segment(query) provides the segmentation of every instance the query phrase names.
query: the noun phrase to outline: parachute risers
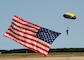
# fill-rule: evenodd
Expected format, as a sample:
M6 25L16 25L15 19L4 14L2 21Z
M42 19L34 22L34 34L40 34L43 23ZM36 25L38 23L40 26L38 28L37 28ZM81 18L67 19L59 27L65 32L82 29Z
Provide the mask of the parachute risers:
M70 19L74 19L72 20L76 19L76 15L70 12L65 12L63 16L65 18Z
M65 12L63 15L63 17L67 19L74 20L76 19L76 15L70 12ZM66 31L66 32L68 36L69 27L68 25Z

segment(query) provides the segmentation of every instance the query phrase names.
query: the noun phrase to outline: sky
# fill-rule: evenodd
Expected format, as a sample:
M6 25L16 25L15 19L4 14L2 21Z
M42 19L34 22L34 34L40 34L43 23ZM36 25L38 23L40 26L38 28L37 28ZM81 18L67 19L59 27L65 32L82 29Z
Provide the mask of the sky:
M34 23L38 25L49 29L54 31L59 32L62 34L58 36L51 46L51 48L84 48L84 19L83 21L84 17L83 19L84 13L83 14L84 10L84 7L83 9L84 4L84 0L0 0L0 49L4 49L8 50L13 49L25 48L25 47L15 42L14 41L7 38L2 35L7 31L7 30L11 23L12 19L13 16L15 15L19 16L24 19L30 22ZM75 14L76 14L77 18L78 19L73 20L67 19L64 18L63 15L66 11L67 13L67 11L71 12ZM66 29L68 25L69 27L69 34L67 37L66 33Z

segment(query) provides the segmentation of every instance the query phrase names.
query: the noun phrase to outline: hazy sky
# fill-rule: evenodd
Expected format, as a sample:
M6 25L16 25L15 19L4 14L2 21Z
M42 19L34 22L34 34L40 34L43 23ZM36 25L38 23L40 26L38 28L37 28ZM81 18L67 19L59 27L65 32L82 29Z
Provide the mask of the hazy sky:
M83 9L84 4L84 0L0 0L0 49L9 49L7 50L11 49L22 48L26 48L17 43L3 36L3 35L7 30L11 23L12 19L13 16L15 15L19 16L24 19L31 22L43 27L50 29L54 31L62 33L53 43L51 47L52 48L79 48L84 47L84 7ZM72 12L76 14L77 18L76 20L70 20L70 23L69 20L70 19L65 19L63 16L63 14L67 11L68 11ZM67 37L66 32L67 23L69 23L69 35Z

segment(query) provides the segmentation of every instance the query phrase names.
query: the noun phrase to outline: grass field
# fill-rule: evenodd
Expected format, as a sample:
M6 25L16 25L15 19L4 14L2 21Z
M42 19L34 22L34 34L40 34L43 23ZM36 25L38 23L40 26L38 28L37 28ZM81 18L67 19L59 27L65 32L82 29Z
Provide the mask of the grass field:
M10 58L15 57L19 58L22 57L44 57L39 54L35 53L12 53L10 54L0 54L0 58L5 58L12 57ZM84 56L84 52L57 52L53 53L49 53L48 56L49 57L67 57L80 56Z

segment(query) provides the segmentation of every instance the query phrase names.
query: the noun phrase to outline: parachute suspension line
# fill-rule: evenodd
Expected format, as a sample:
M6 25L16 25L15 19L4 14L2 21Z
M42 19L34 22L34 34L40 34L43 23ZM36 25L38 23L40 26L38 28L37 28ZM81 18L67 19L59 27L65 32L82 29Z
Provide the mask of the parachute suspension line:
M67 26L66 30L67 36L69 34L69 30L70 24L70 20L67 21Z
M70 27L70 24L71 20L67 20L67 27Z

